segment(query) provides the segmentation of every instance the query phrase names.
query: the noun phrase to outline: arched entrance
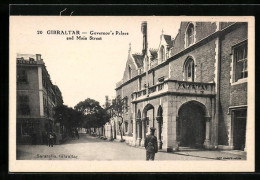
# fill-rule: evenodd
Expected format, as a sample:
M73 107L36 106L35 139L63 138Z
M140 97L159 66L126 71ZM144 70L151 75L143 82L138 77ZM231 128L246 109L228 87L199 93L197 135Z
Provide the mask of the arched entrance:
M144 141L146 136L146 133L150 132L149 131L149 127L154 127L154 106L150 104L147 104L143 110L142 127L142 137L141 146L144 146Z
M204 105L196 101L191 101L182 105L179 109L178 113L177 132L179 144L180 146L197 147L202 147L205 139L206 131L206 124L205 117L206 113Z

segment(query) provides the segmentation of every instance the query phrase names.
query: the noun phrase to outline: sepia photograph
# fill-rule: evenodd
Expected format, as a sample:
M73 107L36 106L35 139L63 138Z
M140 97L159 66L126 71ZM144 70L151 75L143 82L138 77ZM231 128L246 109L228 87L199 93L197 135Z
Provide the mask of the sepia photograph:
M237 172L254 171L254 110L254 41L254 17L220 17L206 16L202 17L182 16L75 16L65 8L61 10L57 16L10 16L10 73L9 152L9 171L20 172L146 172L154 171L163 172L198 172L233 171ZM64 12L72 14L70 16L61 16Z

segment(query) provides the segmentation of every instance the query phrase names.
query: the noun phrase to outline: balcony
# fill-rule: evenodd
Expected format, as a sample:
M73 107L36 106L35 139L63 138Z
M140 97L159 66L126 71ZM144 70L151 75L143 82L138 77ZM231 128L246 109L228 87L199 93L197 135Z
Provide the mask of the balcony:
M159 96L166 94L178 95L195 96L214 96L215 94L215 83L210 83L194 82L180 81L168 79L165 81L152 86L147 89L143 89L139 91L131 93L132 102L137 101L139 101L148 98Z

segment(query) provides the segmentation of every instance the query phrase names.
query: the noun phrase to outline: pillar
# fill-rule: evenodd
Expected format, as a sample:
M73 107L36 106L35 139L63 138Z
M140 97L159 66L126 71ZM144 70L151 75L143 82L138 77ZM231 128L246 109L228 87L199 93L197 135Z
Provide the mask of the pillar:
M140 146L141 140L141 129L140 128L141 124L141 120L140 119L136 119L137 133L136 145L139 146Z
M162 121L162 117L161 116L157 116L159 117L156 117L157 123L157 130L158 144L158 149L162 149L161 133L162 132L161 125Z
M144 145L146 134L145 129L146 131L146 125L147 117L146 117L142 119L142 135L141 146L145 146Z
M206 125L206 130L205 135L204 146L206 149L210 149L211 148L210 143L210 138L209 140L210 136L210 123L211 117L205 117Z

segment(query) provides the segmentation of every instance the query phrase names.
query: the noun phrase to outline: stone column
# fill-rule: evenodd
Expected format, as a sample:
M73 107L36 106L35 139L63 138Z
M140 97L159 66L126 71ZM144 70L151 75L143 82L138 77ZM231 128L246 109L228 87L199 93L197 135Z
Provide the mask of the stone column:
M205 117L206 125L206 130L205 135L204 146L206 149L210 149L210 138L209 140L210 136L210 123L211 117Z
M176 131L177 127L176 124L177 124L176 120L176 116L172 115L173 116L164 116L164 119L167 123L167 134L166 134L167 136L165 141L166 143L166 151L169 152L174 151L178 151L179 149L179 147L177 139L177 135Z
M161 125L162 121L162 117L161 116L157 116L159 117L156 117L157 123L157 130L158 144L158 149L162 149L161 133L162 132Z
M142 119L142 135L141 146L145 146L144 145L146 134L145 129L146 131L146 122L148 118L146 117Z
M109 140L112 141L113 139L112 125L110 123L109 128Z
M233 150L234 148L234 112L235 111L231 110L231 123L230 136L230 140L229 144L232 148Z
M140 146L141 138L141 130L140 129L141 121L138 117L136 120L137 133L136 131L137 135L136 144L138 146Z

